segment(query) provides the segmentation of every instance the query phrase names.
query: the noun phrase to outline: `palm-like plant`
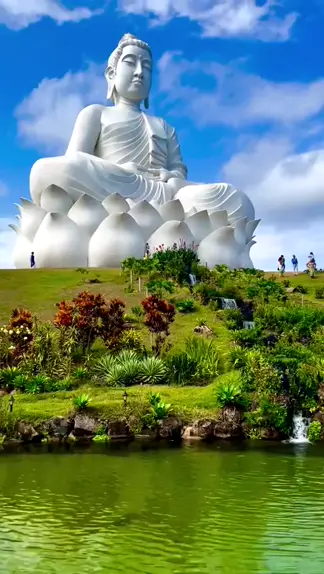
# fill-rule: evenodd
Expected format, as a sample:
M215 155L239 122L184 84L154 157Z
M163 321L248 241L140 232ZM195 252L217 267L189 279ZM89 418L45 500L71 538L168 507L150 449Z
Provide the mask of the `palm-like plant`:
M162 384L166 382L167 374L167 368L163 360L155 357L148 357L140 363L140 377L143 384L157 385Z

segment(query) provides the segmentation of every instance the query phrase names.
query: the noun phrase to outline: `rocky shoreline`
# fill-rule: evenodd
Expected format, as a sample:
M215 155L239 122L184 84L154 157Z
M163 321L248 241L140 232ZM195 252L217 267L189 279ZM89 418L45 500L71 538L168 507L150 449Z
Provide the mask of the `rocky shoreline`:
M223 409L215 419L200 419L188 425L176 416L172 416L158 422L154 429L144 429L139 433L132 428L132 421L125 418L113 421L101 420L86 413L74 414L68 417L56 417L42 423L33 425L22 421L18 422L11 435L2 438L2 446L48 443L76 443L122 441L144 440L180 442L198 440L210 442L220 440L235 440L248 438L248 430L243 420L243 414L241 410L235 407L228 407ZM266 428L261 430L260 439L265 440L282 440L286 438L273 429Z

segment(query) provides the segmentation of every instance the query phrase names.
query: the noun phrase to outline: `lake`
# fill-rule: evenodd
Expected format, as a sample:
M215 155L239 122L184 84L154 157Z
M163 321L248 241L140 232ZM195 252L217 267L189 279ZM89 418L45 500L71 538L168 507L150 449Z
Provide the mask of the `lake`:
M256 573L287 574L324 574L324 450L322 446L245 443L238 446L228 445L145 448L141 445L105 448L101 444L82 451L81 447L50 452L44 448L11 454L0 452L0 572L7 574L87 574L91 573L130 574L247 574Z

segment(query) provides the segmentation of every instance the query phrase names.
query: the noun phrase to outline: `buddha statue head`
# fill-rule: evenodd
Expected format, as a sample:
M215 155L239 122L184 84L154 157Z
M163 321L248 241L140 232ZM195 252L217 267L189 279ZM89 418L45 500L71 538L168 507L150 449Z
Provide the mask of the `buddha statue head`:
M105 74L108 85L108 91L107 98L116 104L119 97L139 105L143 100L146 110L149 106L149 96L152 80L152 69L153 63L151 50L148 44L134 36L130 34L125 34L121 39L117 47L112 53L109 58Z

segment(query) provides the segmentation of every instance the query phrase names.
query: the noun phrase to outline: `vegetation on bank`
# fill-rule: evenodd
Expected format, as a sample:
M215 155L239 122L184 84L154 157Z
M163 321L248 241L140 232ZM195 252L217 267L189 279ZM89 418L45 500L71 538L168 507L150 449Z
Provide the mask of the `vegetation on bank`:
M209 270L199 264L196 253L188 249L158 251L148 260L131 259L124 262L121 271L54 270L2 271L0 313L4 321L0 334L0 385L3 397L0 401L0 433L13 437L18 420L37 425L54 417L67 417L79 412L103 420L125 420L135 433L151 430L162 420L177 416L187 426L198 420L224 420L229 412L238 411L241 433L250 438L288 437L291 433L293 414L300 411L314 419L309 431L311 440L318 440L322 435L324 396L324 305L320 296L324 283L321 275L312 281L305 275L280 279L257 271L243 270L231 271L224 267ZM223 298L236 300L238 308L223 310ZM191 288L188 279L189 274L196 274L197 284ZM9 320L4 318L10 308L14 308ZM255 327L247 329L245 323L252 321Z

